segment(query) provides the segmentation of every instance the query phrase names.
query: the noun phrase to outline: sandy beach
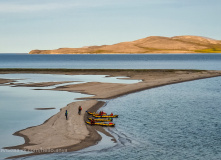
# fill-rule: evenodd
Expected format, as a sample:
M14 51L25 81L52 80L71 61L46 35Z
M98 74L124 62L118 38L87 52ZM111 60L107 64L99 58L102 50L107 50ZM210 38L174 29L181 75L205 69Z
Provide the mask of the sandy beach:
M72 102L65 107L60 109L60 112L51 117L42 124L40 125L31 127L14 133L14 135L23 137L25 140L24 144L17 146L7 147L7 149L18 149L31 151L35 152L27 156L57 152L67 152L79 150L95 144L102 139L96 130L98 130L109 136L112 136L101 127L90 126L85 124L86 115L85 111L96 111L106 103L101 100L109 99L136 92L156 87L177 83L201 79L213 77L221 76L221 71L191 70L127 70L89 69L81 70L69 69L71 70L63 69L55 70L45 69L0 69L0 74L21 73L61 74L76 75L104 75L117 77L122 76L129 77L128 79L143 80L138 83L130 84L104 83L96 82L90 82L82 84L67 85L65 86L54 88L54 90L85 93L90 95L87 97L81 98L82 101ZM33 84L30 86L46 86L54 84L48 81L48 83L37 84ZM0 79L0 84L3 85L9 82L13 84L13 81L4 79ZM81 115L77 115L78 106L81 105L83 109ZM64 115L66 110L68 110L68 120L66 120Z

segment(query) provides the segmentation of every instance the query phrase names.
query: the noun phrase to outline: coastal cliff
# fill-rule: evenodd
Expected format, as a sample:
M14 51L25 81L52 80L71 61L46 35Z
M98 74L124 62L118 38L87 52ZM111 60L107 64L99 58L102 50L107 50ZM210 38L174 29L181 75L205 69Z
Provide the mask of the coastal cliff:
M197 36L182 36L168 37L154 36L150 36L152 37L148 37L141 39L137 40L128 42L123 42L111 45L93 46L84 47L80 48L61 48L53 50L33 50L28 53L31 54L106 54L110 53L111 54L115 54L120 53L118 54L129 53L183 53L221 53L221 40L216 40L208 38Z

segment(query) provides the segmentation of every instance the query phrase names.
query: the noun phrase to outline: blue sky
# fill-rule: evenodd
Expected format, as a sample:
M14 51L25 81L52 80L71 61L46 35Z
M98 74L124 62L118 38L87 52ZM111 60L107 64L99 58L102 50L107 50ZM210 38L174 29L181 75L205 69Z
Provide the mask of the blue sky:
M221 40L221 23L220 19L221 11L221 0L135 0L61 0L0 0L0 53L26 53L33 49L54 49L66 47L79 47L95 45L113 44L124 41L130 41L143 38L150 36L165 36L169 37L181 35L195 35L208 37Z

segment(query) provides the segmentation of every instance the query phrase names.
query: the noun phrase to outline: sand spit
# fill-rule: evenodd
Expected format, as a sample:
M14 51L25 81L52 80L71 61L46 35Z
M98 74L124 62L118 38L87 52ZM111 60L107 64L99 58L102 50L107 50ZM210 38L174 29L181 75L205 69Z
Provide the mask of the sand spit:
M108 99L135 92L140 91L151 88L171 84L177 83L194 80L203 78L207 78L216 76L220 76L221 71L210 71L188 70L144 70L142 71L130 71L114 72L105 73L103 74L108 74L112 76L126 76L131 78L129 79L133 79L142 80L141 82L132 84L125 84L111 83L91 82L80 84L67 85L65 86L55 88L54 90L68 91L86 93L86 94L95 95L86 98L91 99Z
M3 79L0 78L0 85L3 84L7 83L11 83L15 82L15 80Z
M194 80L219 76L221 76L221 71L192 70L116 70L112 70L88 69L84 70L70 69L31 69L0 69L0 73L33 73L58 74L81 75L98 75L121 76L131 77L129 79L143 80L141 82L132 84L101 83L97 82L91 82L82 84L68 85L55 88L55 90L62 90L66 91L86 93L94 95L86 98L87 100L70 103L65 107L61 109L58 113L47 120L42 125L31 127L17 132L13 135L22 136L25 140L25 144L19 146L7 147L7 149L18 149L34 151L34 153L29 155L43 154L57 152L76 151L95 144L101 139L100 135L95 130L100 130L106 134L105 130L101 127L97 127L86 125L84 121L86 117L85 112L86 110L95 111L100 107L102 107L105 103L101 101L97 101L97 99L108 99L151 88L171 84ZM77 115L77 109L80 104L83 108L82 115ZM65 110L68 110L69 115L68 120L65 119Z
M61 84L75 82L73 81L64 81L62 82L49 82L35 83L24 84L22 83L23 84L19 83L20 84L15 83L14 85L16 86L23 87L21 86L28 87L47 87L56 85Z
M8 158L15 158L34 155L52 153L63 152L67 152L79 150L95 144L101 140L101 136L96 132L96 129L104 133L108 134L105 130L85 125L85 121L88 113L84 112L88 110L90 111L94 111L103 106L104 102L93 100L82 101L74 102L69 104L65 107L61 109L58 113L51 117L42 124L37 126L30 127L20 131L14 133L14 135L23 137L25 139L25 143L19 146L5 147L5 149L21 149L21 150L33 152L34 153L29 154L10 157ZM81 115L78 115L78 108L80 104L82 107L82 111ZM68 118L66 121L65 112L68 109Z

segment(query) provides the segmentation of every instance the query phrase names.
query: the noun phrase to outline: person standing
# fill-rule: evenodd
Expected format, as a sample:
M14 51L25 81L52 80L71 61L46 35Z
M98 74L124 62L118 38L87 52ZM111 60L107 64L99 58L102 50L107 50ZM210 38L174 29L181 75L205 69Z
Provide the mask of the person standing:
M65 113L66 119L67 121L68 116L68 112L67 109Z
M78 109L78 113L80 116L82 108L80 105Z

